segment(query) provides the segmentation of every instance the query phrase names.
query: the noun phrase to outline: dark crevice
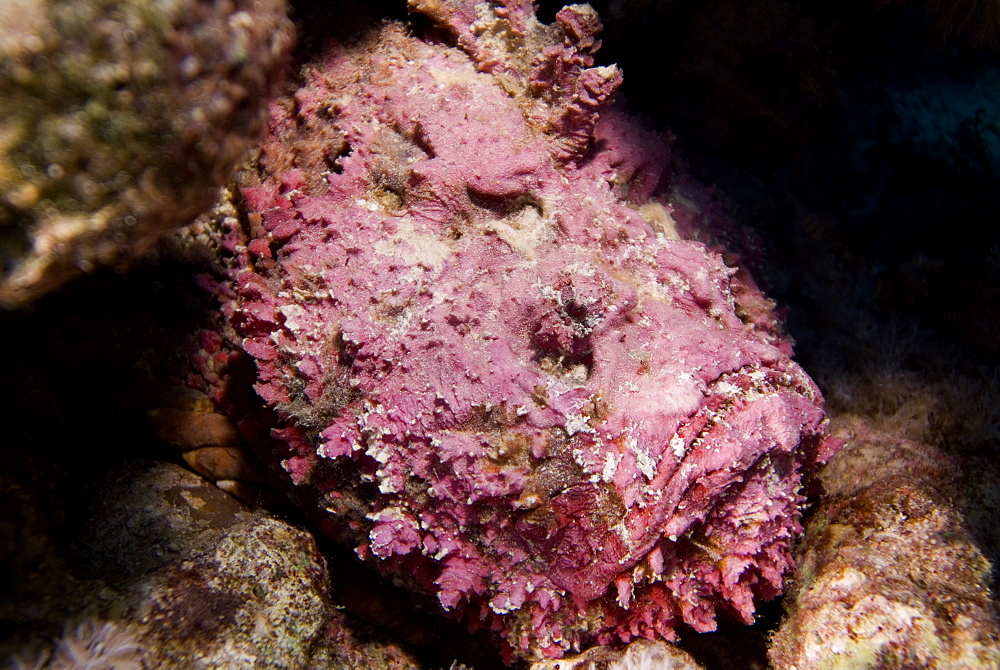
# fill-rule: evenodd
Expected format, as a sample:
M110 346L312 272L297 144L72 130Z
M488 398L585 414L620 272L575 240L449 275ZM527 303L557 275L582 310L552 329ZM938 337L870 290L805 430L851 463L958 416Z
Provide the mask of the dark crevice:
M469 187L467 193L470 200L474 206L487 212L495 218L502 219L515 216L530 207L536 209L540 216L543 212L542 204L530 194L521 194L501 196L480 193Z

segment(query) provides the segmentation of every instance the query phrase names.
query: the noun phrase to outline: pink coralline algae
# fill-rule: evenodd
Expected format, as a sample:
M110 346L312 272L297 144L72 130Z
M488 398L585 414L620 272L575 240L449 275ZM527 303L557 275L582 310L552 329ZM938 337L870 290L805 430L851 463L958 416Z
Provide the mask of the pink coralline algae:
M299 493L308 492L322 528L409 588L436 596L445 610L496 633L508 657L558 657L570 650L643 638L672 640L682 622L699 631L714 630L717 611L752 623L756 601L776 596L792 563L790 544L799 530L801 474L833 452L817 387L792 360L772 308L744 271L728 266L718 250L677 236L715 208L709 191L668 172L669 144L610 104L621 77L616 67L592 67L599 21L588 6L565 7L551 27L538 23L528 2L486 3L411 2L462 48L419 39L394 23L352 46L337 46L304 73L305 83L292 98L273 107L270 131L253 174L243 181L246 239L237 252L236 292L228 310L258 371L257 393L282 421L271 433L290 449L284 463Z

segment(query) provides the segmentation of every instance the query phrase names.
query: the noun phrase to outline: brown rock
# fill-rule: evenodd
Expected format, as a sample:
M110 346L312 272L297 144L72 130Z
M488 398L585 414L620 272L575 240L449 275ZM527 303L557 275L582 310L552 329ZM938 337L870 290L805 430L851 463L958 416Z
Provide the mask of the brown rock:
M670 644L645 640L633 641L623 652L601 647L591 649L579 655L556 660L542 661L534 663L529 670L647 670L703 670L703 666L682 650Z
M221 480L237 480L245 482L261 481L260 475L245 459L241 450L233 447L204 447L184 452L183 457L186 463L197 473L214 482Z
M23 306L79 275L102 266L123 264L147 250L162 232L187 224L213 203L217 191L257 137L270 91L283 80L294 35L285 0L155 0L139 3L122 0L4 0L0 25L0 306Z
M187 411L170 408L162 408L147 411L147 415L159 439L182 450L196 449L211 446L238 446L240 441L238 432L228 417L215 413Z
M804 670L824 668L972 668L1000 666L1000 621L990 587L991 567L970 532L959 507L963 494L957 462L928 445L876 433L857 421L842 422L841 433L849 442L819 476L828 493L813 513L797 555L798 568L791 588L786 591L786 615L773 640L770 656L775 668Z
M11 593L0 610L7 622L18 625L20 646L0 645L1 663L54 670L58 667L185 668L417 668L414 659L388 638L341 613L330 599L327 565L310 534L289 524L250 510L200 477L175 465L141 462L122 467L94 487L94 502L75 501L87 511L74 520L79 532L74 547L63 546L55 533L39 540L29 557L41 563L14 566L19 577L38 572L37 584ZM22 488L0 486L0 497L30 502ZM19 532L12 520L0 519L0 531ZM55 558L64 553L74 556L71 563Z

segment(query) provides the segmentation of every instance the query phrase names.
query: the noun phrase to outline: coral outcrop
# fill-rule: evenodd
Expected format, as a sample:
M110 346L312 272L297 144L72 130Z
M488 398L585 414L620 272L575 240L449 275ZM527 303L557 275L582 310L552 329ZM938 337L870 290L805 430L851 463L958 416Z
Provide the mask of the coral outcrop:
M628 645L624 651L615 651L606 647L593 648L582 654L557 660L540 661L533 664L530 670L703 670L704 667L676 646L660 642L652 642L644 640L638 640Z
M284 0L201 0L124 2L119 0L51 1L11 0L3 4L4 19L0 28L0 306L25 305L77 276L102 266L120 265L151 247L161 233L189 223L217 198L216 191L260 134L268 95L284 78L294 34Z
M409 652L340 611L330 597L330 574L311 534L260 512L253 512L200 477L175 465L158 462L136 462L119 468L91 486L88 496L75 489L60 504L74 505L72 513L45 508L45 513L68 514L75 534L73 547L43 524L18 525L13 519L0 518L0 529L8 539L37 546L32 566L12 563L11 578L34 583L11 590L3 602L3 614L15 636L7 636L0 647L0 667L23 668L222 668L235 667L414 668L418 664ZM33 516L39 513L38 500L18 499L7 482L0 482L0 498ZM38 639L69 617L53 646Z
M773 640L770 656L775 668L803 670L817 668L996 667L1000 662L1000 620L990 586L992 568L968 529L962 510L972 491L964 488L958 460L932 447L871 430L864 422L857 418L839 420L838 433L847 438L847 445L818 476L828 493L810 517L804 542L796 551L800 565L786 599L788 612Z
M410 589L436 596L442 608L499 636L507 657L558 657L571 650L644 638L672 640L679 624L712 631L718 611L752 623L756 601L776 596L792 563L790 545L798 531L802 473L839 446L826 437L821 393L794 361L773 309L733 254L680 236L724 239L717 200L672 165L668 143L610 104L622 75L615 68L592 65L600 23L589 6L569 5L550 27L537 22L529 3L414 2L460 49L414 36L393 23L351 45L338 44L305 70L303 87L272 107L270 130L254 169L242 177L243 224L224 231L231 257L227 282L214 287L256 368L256 392L278 419L271 435L284 443L283 465L322 529ZM225 408L224 389L214 388L213 401ZM236 422L247 436L255 421Z

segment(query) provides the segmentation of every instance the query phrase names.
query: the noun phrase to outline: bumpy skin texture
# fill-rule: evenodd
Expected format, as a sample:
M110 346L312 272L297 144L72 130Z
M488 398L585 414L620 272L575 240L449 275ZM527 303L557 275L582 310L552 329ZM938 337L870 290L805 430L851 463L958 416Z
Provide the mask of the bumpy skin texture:
M284 0L138 0L3 0L0 28L0 306L13 307L27 304L77 276L101 266L121 264L147 250L164 231L188 224L217 199L217 191L262 131L268 94L284 80L294 34Z
M311 500L325 530L411 588L436 595L443 608L498 633L508 656L557 657L569 650L641 637L671 639L682 622L702 632L714 629L717 610L751 623L756 599L775 597L791 564L790 542L798 530L802 470L830 455L820 393L790 358L768 301L715 251L675 234L712 209L711 196L680 177L672 184L689 195L650 203L668 155L667 145L619 112L602 114L619 78L613 69L587 69L598 23L589 8L567 7L552 28L539 25L525 4L432 3L466 52L419 40L393 24L354 48L338 47L306 72L306 83L291 100L275 105L257 176L243 187L249 236L238 251L237 298L226 307L258 369L257 393L283 422L273 433L291 450L283 465ZM505 58L534 41L547 44L533 60ZM557 91L578 91L577 107Z

